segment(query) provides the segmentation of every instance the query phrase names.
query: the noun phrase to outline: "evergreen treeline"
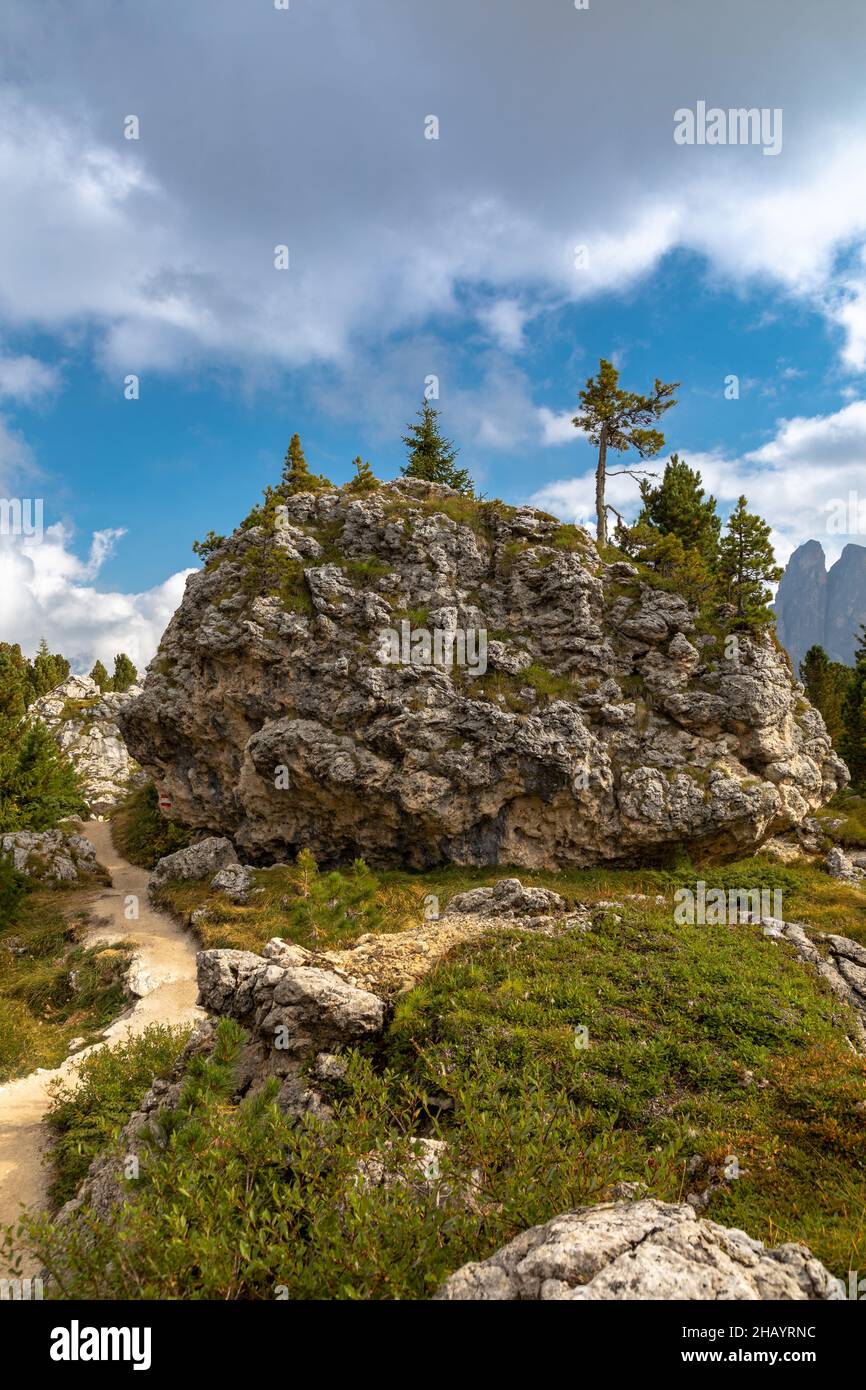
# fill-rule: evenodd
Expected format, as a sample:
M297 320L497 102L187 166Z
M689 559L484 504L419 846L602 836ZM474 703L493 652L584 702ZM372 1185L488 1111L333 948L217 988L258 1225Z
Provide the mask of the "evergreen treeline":
M85 810L78 777L71 763L60 752L47 728L39 721L29 724L25 715L29 705L62 681L69 673L70 663L59 654L50 654L44 639L32 661L24 656L19 645L0 642L0 832L22 829L42 830L51 828L66 816L82 814Z
M714 498L705 494L700 473L674 453L665 467L661 481L655 484L647 478L640 480L641 511L633 527L618 523L614 537L619 548L633 559L651 568L699 608L728 605L733 626L756 628L770 625L774 618L768 606L773 595L767 586L778 581L783 571L776 565L768 524L748 509L747 499L741 495L723 530Z

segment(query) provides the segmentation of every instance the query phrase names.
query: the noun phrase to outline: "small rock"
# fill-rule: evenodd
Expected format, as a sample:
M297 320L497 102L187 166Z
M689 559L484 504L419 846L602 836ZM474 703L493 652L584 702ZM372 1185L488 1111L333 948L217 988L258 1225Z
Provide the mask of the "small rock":
M830 876L841 881L853 883L859 883L864 874L864 870L856 868L851 860L840 847L834 847L828 853L824 862L824 867Z
M447 905L448 914L468 914L514 918L519 917L545 916L566 912L565 900L558 894L550 890L524 886L518 878L501 879L491 887L482 887L456 895Z
M160 859L150 875L149 886L150 893L167 882L211 878L220 870L229 865L238 865L237 855L230 840L222 837L210 837Z
M237 863L229 863L218 871L211 881L211 888L222 892L234 902L243 905L249 902L252 880L250 868Z

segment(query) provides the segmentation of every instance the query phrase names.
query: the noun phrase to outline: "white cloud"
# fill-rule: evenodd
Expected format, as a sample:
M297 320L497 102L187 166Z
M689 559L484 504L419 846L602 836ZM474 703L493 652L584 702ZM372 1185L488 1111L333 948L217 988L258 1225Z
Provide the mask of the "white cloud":
M111 530L94 533L87 559L80 560L71 549L72 535L60 524L48 527L41 540L0 535L0 631L6 641L20 643L24 651L32 654L43 635L52 649L64 653L78 672L87 672L98 657L110 668L117 651L126 651L140 670L151 660L165 627L181 599L189 569L142 593L101 592L92 584L123 530Z
M538 421L541 426L541 440L544 445L557 445L569 443L574 443L577 436L573 422L574 416L574 410L556 413L545 407L538 407L537 412Z
M56 390L59 384L59 373L55 368L27 354L15 356L0 356L0 397L27 403Z
M0 174L6 211L0 235L0 313L17 326L93 327L99 358L109 370L181 369L201 359L285 364L350 360L358 346L489 299L480 321L498 349L519 351L526 321L546 307L629 286L676 246L706 255L712 271L738 286L755 279L816 306L842 337L845 365L866 369L866 280L837 264L866 240L866 185L850 173L866 162L866 111L858 44L865 22L861 0L836 0L829 15L816 5L791 25L788 0L731 0L711 44L681 21L679 0L600 7L591 19L568 8L502 0L484 34L484 62L479 62L477 26L463 0L442 0L433 8L370 0L361 16L345 1L285 13L249 6L238 45L238 0L210 0L206 24L198 7L154 3L143 27L136 11L94 0L82 25L57 24L29 0L5 0L17 61L0 118ZM750 91L759 105L784 106L785 151L769 161L755 148L679 147L673 141L673 111L702 91L734 106ZM505 120L500 95L509 88L544 93ZM121 122L131 107L141 118L141 140L124 141ZM442 121L439 141L423 140L423 116L434 108ZM291 269L273 269L273 247L289 244ZM587 246L587 265L575 267L577 245ZM823 81L822 60L832 64L833 84Z
M500 348L507 351L515 352L520 350L523 345L523 331L528 315L516 299L504 298L479 311L479 320Z

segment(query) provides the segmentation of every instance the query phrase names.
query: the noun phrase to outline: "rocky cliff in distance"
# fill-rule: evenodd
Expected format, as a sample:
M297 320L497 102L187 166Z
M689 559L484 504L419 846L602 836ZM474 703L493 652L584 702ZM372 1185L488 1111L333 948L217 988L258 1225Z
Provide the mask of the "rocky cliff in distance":
M815 644L824 645L827 592L827 576L824 552L819 542L810 539L794 551L789 560L777 591L774 607L777 618L777 634L790 656L796 672L807 650Z
M104 815L117 804L136 780L146 780L127 750L118 726L118 717L124 706L142 692L136 685L123 693L103 692L91 677L73 675L30 705L29 715L42 721L51 732L57 745L68 757L81 777L85 799L92 815Z
M535 509L472 502L443 487L402 479L361 495L349 487L295 495L276 518L266 510L232 535L189 582L139 695L118 713L130 751L171 798L175 814L198 829L231 836L244 857L259 862L286 859L308 846L323 864L363 857L373 866L429 867L442 862L548 867L657 861L679 845L718 857L751 851L767 836L802 821L846 782L846 772L772 637L740 638L736 659L727 659L713 634L700 632L684 599L649 584L627 563L604 564L587 535ZM466 667L389 663L383 633L404 621L432 633L487 629L488 672L473 676Z
M809 648L816 644L822 646L832 660L852 666L860 625L866 621L866 547L855 544L846 545L840 557L827 572L824 551L819 542L810 540L793 552L779 586L775 603L778 636L790 655L796 671Z

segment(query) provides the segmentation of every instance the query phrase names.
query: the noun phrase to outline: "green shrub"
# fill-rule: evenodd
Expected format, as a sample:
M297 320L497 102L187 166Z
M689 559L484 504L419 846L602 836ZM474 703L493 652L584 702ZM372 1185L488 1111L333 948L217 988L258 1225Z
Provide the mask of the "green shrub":
M133 864L150 869L163 857L189 845L193 832L180 821L168 819L160 810L157 789L151 783L132 791L111 815L112 838L119 852Z
M287 922L282 934L296 941L311 945L336 942L347 933L354 935L377 930L383 917L376 904L377 882L363 860L356 860L348 874L337 871L321 874L312 853L305 849L297 857L298 875L295 884L296 897L286 900Z
M153 1024L138 1036L92 1053L80 1062L74 1085L58 1079L50 1086L51 1106L46 1118L54 1136L52 1155L54 1175L50 1193L53 1202L59 1206L73 1196L94 1158L112 1143L156 1078L164 1077L169 1073L189 1036L190 1029Z

